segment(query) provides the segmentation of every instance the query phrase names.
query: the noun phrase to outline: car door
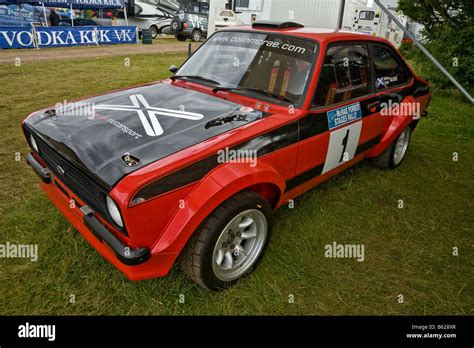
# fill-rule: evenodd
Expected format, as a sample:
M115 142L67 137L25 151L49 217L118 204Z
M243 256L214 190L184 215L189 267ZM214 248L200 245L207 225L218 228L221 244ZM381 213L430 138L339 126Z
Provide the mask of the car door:
M370 103L373 90L373 75L368 42L352 42L350 43L337 43L329 45L326 50L311 110L307 116L300 120L300 146L295 180L290 183L290 189L318 176L326 174L332 175L346 168L355 158L369 147L381 133L383 123L374 106Z

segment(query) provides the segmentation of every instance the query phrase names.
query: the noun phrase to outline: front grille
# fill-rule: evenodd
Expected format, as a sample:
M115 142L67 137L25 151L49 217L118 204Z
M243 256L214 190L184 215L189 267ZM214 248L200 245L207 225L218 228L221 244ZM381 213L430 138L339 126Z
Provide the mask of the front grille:
M75 165L63 157L37 136L34 136L40 152L39 155L46 163L51 171L74 193L87 204L102 216L108 220L106 204L106 197L108 192L101 186L85 174ZM31 133L26 129L27 134ZM63 172L58 168L62 168Z

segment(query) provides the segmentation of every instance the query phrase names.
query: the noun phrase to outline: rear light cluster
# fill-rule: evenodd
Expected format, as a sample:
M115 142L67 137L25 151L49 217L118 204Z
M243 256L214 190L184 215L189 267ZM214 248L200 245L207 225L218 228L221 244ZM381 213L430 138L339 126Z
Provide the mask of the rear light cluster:
M189 26L188 23L184 23L183 26L184 29L188 29Z

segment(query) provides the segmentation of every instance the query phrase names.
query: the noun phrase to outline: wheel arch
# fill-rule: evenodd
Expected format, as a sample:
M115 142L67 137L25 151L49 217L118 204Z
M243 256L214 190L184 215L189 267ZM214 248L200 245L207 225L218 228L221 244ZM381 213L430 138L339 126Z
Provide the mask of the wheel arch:
M254 169L247 164L226 164L217 168L205 177L189 194L183 201L183 208L178 210L152 248L152 253L180 253L193 234L212 212L224 202L236 194L245 190L251 190L257 193L267 200L273 209L276 208L281 196L285 189L285 181L281 175L269 165L259 163Z
M149 28L151 31L153 27L156 31L157 35L155 37L161 33L161 31L160 27L156 24L152 24L152 26L151 24Z
M383 153L392 143L396 139L398 138L405 128L410 127L413 132L418 125L419 119L409 115L399 115L397 116L387 116L387 123L384 129L386 129L381 136L381 139L378 145L375 146L369 153L367 157L371 158L376 157ZM404 103L417 103L416 99L410 96L403 100Z
M279 187L275 184L266 182L267 183L261 183L253 185L247 188L248 189L253 191L261 196L268 201L270 205L273 210L277 207L279 202L282 195L282 192Z

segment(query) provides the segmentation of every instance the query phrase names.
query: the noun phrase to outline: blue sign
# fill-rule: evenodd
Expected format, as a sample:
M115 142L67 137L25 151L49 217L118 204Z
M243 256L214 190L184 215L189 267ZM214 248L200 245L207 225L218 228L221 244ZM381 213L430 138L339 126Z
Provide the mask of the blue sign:
M35 12L33 7L25 4L25 8L23 8L20 16L20 11L18 5L12 5L6 6L0 5L0 26L20 26L23 21L23 25L28 26L33 22L38 20L38 16Z
M358 119L362 119L362 114L361 110L360 103L357 103L349 105L333 110L327 112L328 125L330 130L351 122Z
M71 5L75 8L87 8L91 9L104 8L110 8L108 9L117 8L123 8L125 5L125 0L45 0L44 5L48 7L70 7ZM21 0L20 3L35 3L33 4L40 2L37 0Z
M0 27L0 48L35 48L34 40L31 28L27 27Z
M16 27L0 27L0 48L28 48L37 47L41 48L48 47L61 47L87 45L132 44L138 42L136 27L124 26L100 26L96 27L40 27L36 28Z

